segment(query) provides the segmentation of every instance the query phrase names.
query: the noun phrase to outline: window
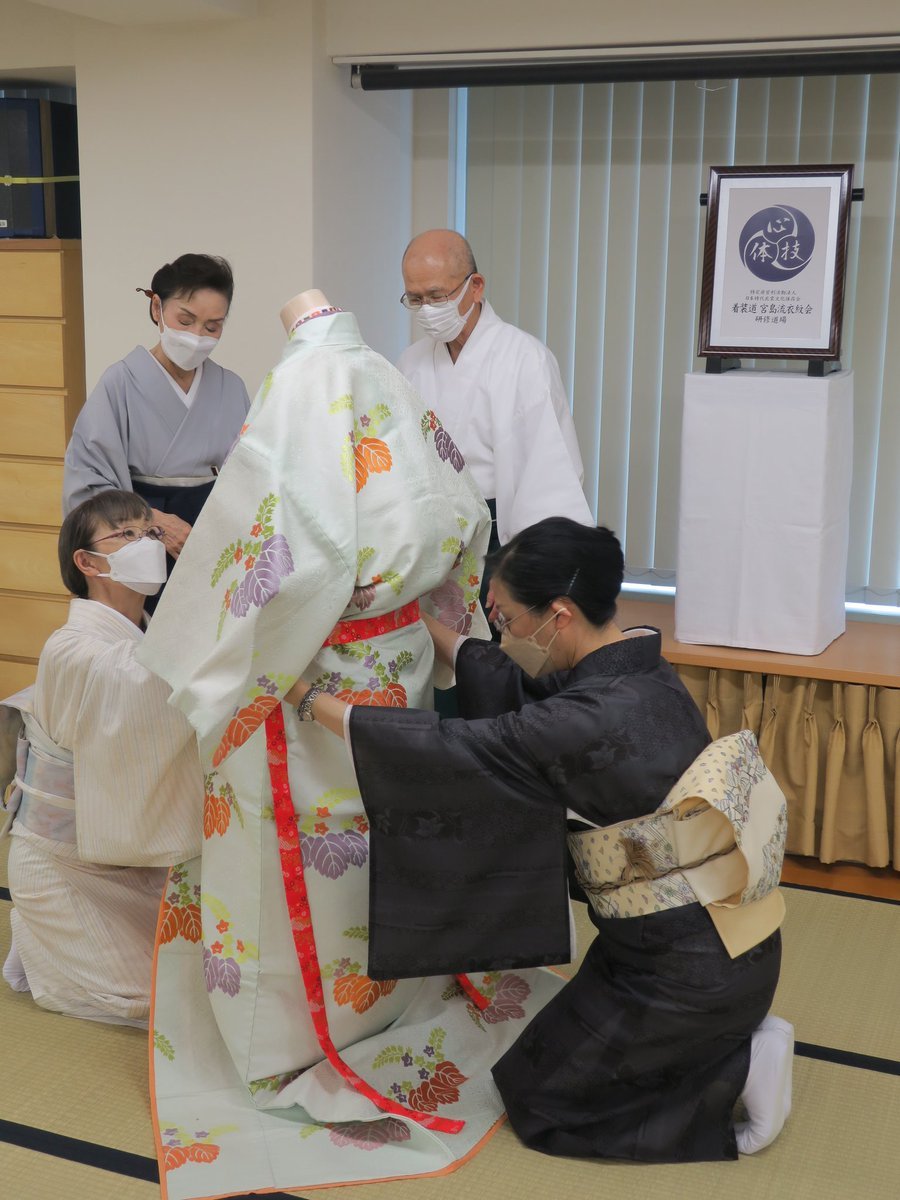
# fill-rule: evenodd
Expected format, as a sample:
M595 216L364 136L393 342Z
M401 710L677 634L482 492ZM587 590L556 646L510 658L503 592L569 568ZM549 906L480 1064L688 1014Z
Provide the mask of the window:
M625 540L629 580L672 585L675 574L683 375L705 367L695 355L705 210L698 205L712 165L854 162L854 187L865 187L865 202L852 205L842 364L855 372L855 435L848 599L890 605L900 603L900 487L894 459L900 449L900 253L896 257L898 156L900 152L900 83L896 74L721 81L546 85L470 89L459 136L466 140L465 230L488 282L488 295L500 315L546 341L556 355L569 392L585 464L585 488L599 518Z

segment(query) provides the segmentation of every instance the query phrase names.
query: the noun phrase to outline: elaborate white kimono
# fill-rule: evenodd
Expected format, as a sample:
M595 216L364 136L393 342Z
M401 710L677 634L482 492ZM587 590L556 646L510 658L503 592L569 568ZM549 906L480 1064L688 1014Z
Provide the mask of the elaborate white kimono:
M223 462L240 431L250 402L241 378L208 359L201 367L199 382L189 406L148 350L139 346L104 372L76 419L65 457L63 494L66 513L96 492L112 488L133 491L137 479L183 479L182 487L208 480Z
M566 516L585 524L595 524L582 489L583 467L574 424L555 358L546 346L529 334L501 320L486 300L482 302L481 316L454 364L445 344L425 337L406 349L397 364L454 439L486 499L496 501L497 536L502 545L522 529L548 516Z
M0 790L15 777L7 802L12 842L9 858L12 933L35 1001L46 1009L97 1020L147 1025L153 944L167 866L198 850L202 817L203 781L193 731L183 715L167 706L168 686L134 661L143 634L131 621L101 602L73 598L67 623L51 635L42 652L35 686L4 702L0 710L5 735Z
M483 1014L452 978L376 980L367 976L369 828L346 744L315 723L303 723L280 699L301 674L351 703L421 707L431 702L433 646L417 611L420 600L459 631L486 628L478 602L482 558L489 531L488 511L451 438L398 372L363 344L352 314L316 317L298 329L254 402L246 425L181 556L141 650L141 660L163 676L197 731L208 782L202 859L174 869L161 920L153 1022L156 1121L164 1190L172 1199L418 1174L449 1169L472 1150L503 1112L489 1074L491 1065L561 982L549 974L481 975Z

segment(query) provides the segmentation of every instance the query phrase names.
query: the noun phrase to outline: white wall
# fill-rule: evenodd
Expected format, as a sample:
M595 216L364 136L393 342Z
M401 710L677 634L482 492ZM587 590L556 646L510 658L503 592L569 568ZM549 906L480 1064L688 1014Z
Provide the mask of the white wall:
M772 40L883 35L900 31L900 11L895 0L810 0L758 0L750 6L743 0L632 0L626 4L605 0L566 0L565 4L549 4L544 0L454 0L451 6L438 0L329 0L329 34L326 50L331 55L419 53L475 50L713 42L745 40Z
M365 341L394 361L408 341L408 317L397 301L403 289L399 260L410 236L412 207L413 97L409 92L365 93L351 88L349 68L334 66L323 50L314 57L313 118L314 131L313 190L315 212L312 280L336 305L356 311ZM317 14L318 46L325 44L324 4Z
M411 98L407 95L376 97L351 91L346 70L333 66L324 52L325 0L261 0L257 18L187 26L121 27L70 16L20 0L0 0L0 71L27 71L37 78L50 68L74 67L78 101L85 286L87 381L90 388L105 367L140 342L151 345L154 337L145 299L133 290L148 285L155 267L187 250L223 254L231 260L236 276L235 302L217 360L243 375L251 394L282 349L283 333L277 314L285 300L311 285L333 290L335 301L357 311L366 336L377 348L394 354L403 343L407 323L395 300L402 288L390 274L396 250L410 235L411 157Z

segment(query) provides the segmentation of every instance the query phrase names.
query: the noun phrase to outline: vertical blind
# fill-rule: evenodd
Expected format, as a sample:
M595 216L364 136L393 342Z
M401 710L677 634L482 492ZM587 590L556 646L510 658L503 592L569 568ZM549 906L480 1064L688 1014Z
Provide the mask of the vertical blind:
M892 270L900 233L897 218L900 141L900 78L883 75L733 80L478 88L468 90L465 227L497 313L545 341L556 355L569 394L585 463L585 489L599 521L616 530L625 542L629 579L670 584L675 577L683 374L705 367L696 350L705 212L698 203L712 165L854 163L854 186L865 188L865 202L852 204L841 364L854 370L855 430L848 598L873 603L898 604L900 567L900 255ZM765 361L766 369L787 368L788 363Z

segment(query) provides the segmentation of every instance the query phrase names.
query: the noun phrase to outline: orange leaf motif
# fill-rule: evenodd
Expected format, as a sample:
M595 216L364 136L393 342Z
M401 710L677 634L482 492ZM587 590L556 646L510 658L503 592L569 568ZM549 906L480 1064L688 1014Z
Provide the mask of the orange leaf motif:
M368 689L355 690L351 689L345 689L336 693L336 698L352 705L357 704L367 705L372 703L372 697L373 693Z
M407 694L404 686L398 682L389 682L384 689L372 693L370 704L374 706L407 708L408 704Z
M200 907L195 904L188 904L181 912L180 932L185 939L193 943L199 942L202 934L201 913Z
M166 1171L172 1170L179 1167L189 1160L189 1156L187 1152L184 1148L176 1146L163 1146L163 1164Z
M367 481L369 474L381 473L390 471L392 464L392 456L387 444L382 440L377 438L363 437L354 445L355 455L356 491L360 491Z
M428 1079L408 1092L408 1106L416 1111L427 1112L434 1112L438 1106L438 1101L435 1096L432 1085L432 1080Z
M209 840L215 832L222 836L228 828L230 821L230 808L227 801L223 797L213 794L207 793L205 797L203 818L204 838Z
M275 696L261 696L245 707L239 710L230 722L212 760L213 766L218 766L232 749L236 749L245 743L249 738L265 721L267 717L281 701Z
M181 930L182 914L179 908L174 907L165 900L163 906L159 937L162 944L172 942Z
M388 995L395 989L397 980L375 981L362 974L343 976L335 980L333 991L336 1002L340 1005L350 1004L357 1015L368 1011L383 995Z
M186 1148L187 1155L190 1161L201 1163L208 1163L214 1161L218 1156L220 1152L220 1147L215 1144L195 1142Z

